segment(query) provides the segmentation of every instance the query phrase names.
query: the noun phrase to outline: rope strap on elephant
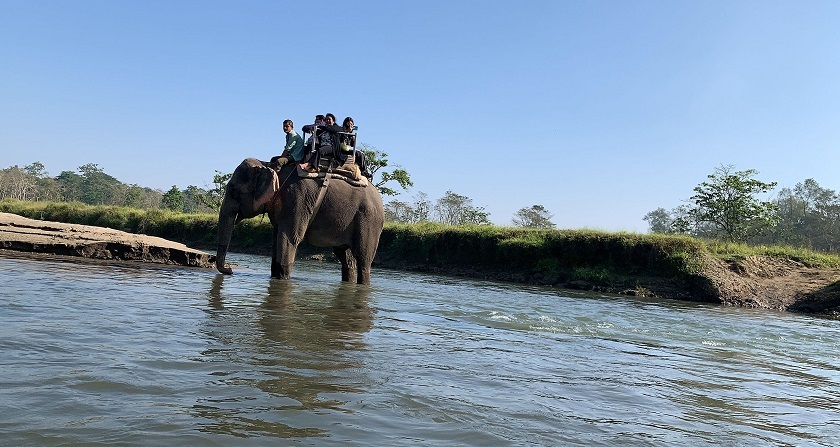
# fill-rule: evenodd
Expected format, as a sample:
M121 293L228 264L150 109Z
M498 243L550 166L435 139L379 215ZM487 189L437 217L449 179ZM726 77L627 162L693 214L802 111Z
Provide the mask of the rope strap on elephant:
M331 177L331 169L327 171L323 181L321 184L319 191L313 210L312 214L310 215L309 222L307 226L311 225L319 210L327 191Z

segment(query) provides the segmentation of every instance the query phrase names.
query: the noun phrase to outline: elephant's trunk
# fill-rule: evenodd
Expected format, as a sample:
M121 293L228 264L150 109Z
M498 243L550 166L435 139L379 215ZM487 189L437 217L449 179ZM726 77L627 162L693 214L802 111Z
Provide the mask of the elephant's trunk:
M218 271L224 274L232 274L232 269L225 265L225 259L231 239L237 214L236 212L230 213L226 213L224 203L223 204L219 214L218 229L218 244L216 258L216 267Z

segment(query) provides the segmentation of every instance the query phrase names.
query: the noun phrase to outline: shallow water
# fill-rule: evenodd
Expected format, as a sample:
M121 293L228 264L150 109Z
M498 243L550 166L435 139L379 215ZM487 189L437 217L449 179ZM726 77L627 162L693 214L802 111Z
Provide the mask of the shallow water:
M474 446L569 445L592 446L783 446L832 446L840 444L840 321L767 311L632 298L374 269L372 287L340 283L337 265L299 261L291 281L269 280L268 258L232 254L231 259L244 267L227 277L200 270L59 262L1 257L0 330L0 445L155 445Z

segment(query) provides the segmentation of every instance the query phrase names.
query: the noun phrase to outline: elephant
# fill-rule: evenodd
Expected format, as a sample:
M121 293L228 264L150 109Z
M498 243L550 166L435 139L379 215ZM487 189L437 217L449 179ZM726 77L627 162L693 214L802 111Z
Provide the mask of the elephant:
M341 263L342 281L355 281L359 284L370 284L370 269L376 253L384 223L384 209L381 196L377 188L371 184L358 187L336 177L329 181L320 204L316 208L316 202L325 179L298 177L296 163L287 164L277 171L264 162L248 157L235 170L227 184L218 219L218 247L215 266L222 274L231 274L233 270L224 264L235 223L266 213L273 227L271 274L274 278L289 279L299 244L304 241L319 247L332 247L335 255Z

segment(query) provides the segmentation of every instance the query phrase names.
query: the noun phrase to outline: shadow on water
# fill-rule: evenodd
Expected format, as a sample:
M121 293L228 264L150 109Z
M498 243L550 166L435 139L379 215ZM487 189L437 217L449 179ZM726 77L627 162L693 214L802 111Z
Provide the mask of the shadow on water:
M260 302L242 302L241 296L225 294L225 276L217 274L208 293L208 318L202 331L212 342L211 347L202 352L202 361L218 364L218 368L211 373L212 383L219 390L210 397L202 398L193 408L195 416L209 421L200 430L237 436L312 437L328 436L325 429L313 427L292 427L283 420L312 421L314 425L329 426L329 412L347 413L345 395L365 393L366 377L353 377L365 368L354 352L366 349L363 335L373 327L373 312L369 305L370 287L344 283L320 291L286 280L270 279Z

